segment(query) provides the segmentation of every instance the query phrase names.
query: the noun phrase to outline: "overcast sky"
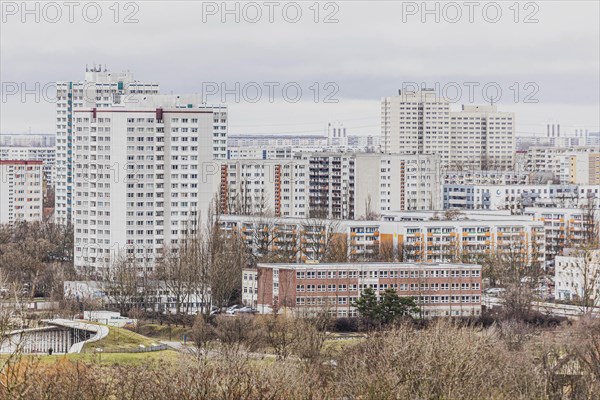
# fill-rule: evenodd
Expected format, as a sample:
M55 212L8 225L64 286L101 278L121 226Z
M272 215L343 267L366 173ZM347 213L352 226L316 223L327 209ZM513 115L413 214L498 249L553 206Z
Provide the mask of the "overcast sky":
M213 82L234 90L236 82L249 90L236 101L233 94L226 96L230 111L230 133L321 133L328 121L342 121L350 134L379 133L380 97L395 95L405 82L423 82L429 87L446 87L448 95L457 97L456 86L463 90L454 107L470 102L468 82L476 83L474 103L483 103L482 87L487 84L490 97L499 86L503 94L495 99L501 110L516 112L517 134L544 132L548 122L560 122L564 130L579 128L600 131L600 10L598 1L552 1L520 2L518 16L512 1L482 2L474 7L470 23L469 8L462 2L438 4L440 21L435 21L436 14L421 15L422 2L356 1L321 2L316 8L312 2L280 2L272 8L274 23L269 22L269 6L257 1L263 16L254 24L257 8L238 3L240 22L230 13L222 23L222 2L137 1L126 7L120 3L117 23L113 2L98 2L102 15L96 19L95 6L87 6L84 19L83 2L73 10L74 23L69 22L69 9L57 1L63 16L55 23L57 9L40 3L38 23L35 14L23 15L20 2L2 2L0 75L2 83L0 132L54 132L55 119L53 99L36 99L34 95L10 94L14 84L30 89L60 80L83 80L86 65L103 64L113 71L131 70L137 80L160 83L162 93L200 93ZM273 101L269 100L269 87L264 82L278 82ZM221 89L215 95L205 95L209 103L220 103ZM257 85L263 91L261 100L252 103ZM298 87L303 91L298 102L292 102ZM288 84L287 99L282 96L282 87ZM139 22L124 23L126 17ZM297 19L297 5L303 14ZM503 15L497 17L497 4ZM227 2L231 10L237 3ZM514 99L518 86L520 98ZM428 2L431 10L436 2Z

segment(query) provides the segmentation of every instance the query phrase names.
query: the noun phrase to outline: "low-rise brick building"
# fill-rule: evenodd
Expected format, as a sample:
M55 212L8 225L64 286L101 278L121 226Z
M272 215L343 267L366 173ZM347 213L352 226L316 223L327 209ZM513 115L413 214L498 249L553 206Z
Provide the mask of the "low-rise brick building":
M332 316L343 317L357 316L357 310L352 305L365 288L373 288L378 294L387 289L395 289L400 296L413 297L421 309L422 317L443 316L476 316L481 314L481 291L482 285L481 266L476 264L444 263L329 263L327 264L258 264L257 269L247 269L243 270L242 293L244 303L255 308L261 313L282 312L291 312L297 315L309 315L322 310L328 310Z

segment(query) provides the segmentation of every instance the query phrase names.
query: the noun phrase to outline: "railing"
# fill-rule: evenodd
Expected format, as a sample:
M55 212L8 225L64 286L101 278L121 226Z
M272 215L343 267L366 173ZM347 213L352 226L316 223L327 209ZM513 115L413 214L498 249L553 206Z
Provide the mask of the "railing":
M167 350L168 346L164 344L162 345L152 346L127 349L126 348L118 349L111 350L110 353L133 353L152 352L156 351Z

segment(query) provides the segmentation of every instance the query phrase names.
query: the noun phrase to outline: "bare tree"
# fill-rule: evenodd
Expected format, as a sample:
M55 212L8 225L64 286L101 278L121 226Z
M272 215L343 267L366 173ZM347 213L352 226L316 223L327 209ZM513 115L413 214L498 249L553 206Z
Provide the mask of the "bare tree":
M574 251L572 255L575 258L572 267L575 272L575 276L579 276L579 292L574 302L581 307L582 313L587 313L591 311L600 304L600 249L595 249L584 245Z
M535 299L535 290L538 286L540 277L543 272L537 243L520 240L510 240L503 244L499 243L495 254L487 259L486 269L494 271L497 281L505 290L503 297L506 316L513 319L524 319L529 313L531 309L531 304Z
M179 315L182 311L182 304L187 301L189 295L189 291L191 276L191 270L188 258L184 251L178 255L179 249L175 247L164 247L162 255L156 266L156 279L164 285L171 297L172 295L175 305L175 313Z
M333 250L336 243L336 235L339 225L338 221L319 219L306 219L302 225L302 252L308 259L321 262L329 260L332 255Z
M215 221L208 222L209 226L207 229L208 248L210 249L209 282L213 304L219 307L225 307L237 296L241 294L241 285L242 269L249 266L249 254L246 248L246 244L244 239L238 231L234 231L227 235L222 231L217 217Z
M372 200L370 193L365 201L365 210L364 219L367 220L376 220L379 218L379 214L373 210L372 201Z
M111 266L103 271L103 278L100 284L105 288L109 302L116 307L123 314L129 310L133 305L139 291L139 285L137 263L134 258L122 254Z
M583 241L585 245L591 248L598 248L600 245L600 210L594 197L589 196L583 209Z
M249 234L249 239L252 257L252 264L255 265L259 262L271 262L275 257L273 250L273 246L277 240L277 232L275 223L273 219L260 216L250 222L251 230Z

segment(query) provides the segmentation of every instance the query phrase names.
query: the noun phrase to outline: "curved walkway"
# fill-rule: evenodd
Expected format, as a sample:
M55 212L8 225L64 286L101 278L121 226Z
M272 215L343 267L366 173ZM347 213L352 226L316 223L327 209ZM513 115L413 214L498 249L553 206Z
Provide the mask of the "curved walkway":
M91 323L87 321L79 320L57 319L45 320L43 322L49 325L54 326L66 327L66 328L82 330L94 333L88 340L83 341L73 344L67 353L80 353L85 344L101 340L109 334L109 328L105 326Z

